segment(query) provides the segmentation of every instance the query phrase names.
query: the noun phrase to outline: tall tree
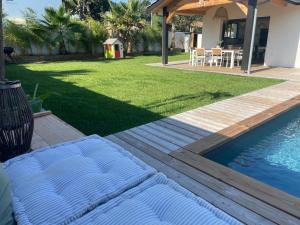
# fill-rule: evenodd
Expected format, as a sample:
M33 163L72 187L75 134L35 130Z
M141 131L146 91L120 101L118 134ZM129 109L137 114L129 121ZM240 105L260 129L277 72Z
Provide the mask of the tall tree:
M65 6L68 12L69 12L73 15L78 15L81 20L83 20L89 17L90 17L96 20L100 20L101 18L101 14L109 10L110 9L109 0L63 0L62 2Z
M35 29L39 24L36 13L32 9L28 8L24 11L23 12L23 16L25 20L25 24L17 24L13 21L7 20L6 19L4 23L5 31L5 36L4 34L5 43L9 44L13 46L17 46L21 48L24 52L25 53L29 48L31 54L33 53L32 44L33 43L40 46L43 44L43 40L39 37L35 31Z
M49 43L53 47L59 47L59 54L67 54L67 50L66 43L70 43L71 45L75 45L76 41L80 39L79 37L85 32L82 26L74 20L72 18L70 14L68 13L62 4L58 9L54 9L53 7L49 7L45 9L45 13L42 20L40 21L40 25L37 31L43 39Z
M1 66L0 71L0 81L5 79L5 64L3 48L4 47L4 43L3 36L4 38L3 29L3 13L2 4L2 0L0 0L0 68Z
M128 54L132 54L133 50L134 38L135 34L146 26L146 21L147 15L146 8L148 4L148 0L128 0L128 2L120 2L116 3L110 2L111 11L104 14L104 18L107 29L111 31L114 35L118 35L126 45Z
M196 29L201 29L201 27L199 27L197 23L202 22L202 16L187 16L175 15L173 18L172 23L174 24L175 28L177 31L186 32L192 32Z

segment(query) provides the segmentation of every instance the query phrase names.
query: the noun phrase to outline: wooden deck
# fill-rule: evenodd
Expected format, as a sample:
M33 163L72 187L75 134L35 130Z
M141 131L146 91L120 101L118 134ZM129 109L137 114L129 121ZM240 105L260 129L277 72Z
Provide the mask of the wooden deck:
M199 108L157 121L108 136L106 138L122 146L135 155L197 195L246 224L300 224L300 199L296 198L216 163L204 158L200 155L217 145L233 138L299 104L300 100L300 82L288 81L283 83ZM47 115L46 118L40 117L36 119L35 138L33 142L33 146L53 144L80 137L84 135L52 115Z
M38 113L34 115L34 129L32 142L31 147L33 150L68 141L70 141L85 136L84 134L79 131L63 121L57 117L49 111L45 111L47 112Z

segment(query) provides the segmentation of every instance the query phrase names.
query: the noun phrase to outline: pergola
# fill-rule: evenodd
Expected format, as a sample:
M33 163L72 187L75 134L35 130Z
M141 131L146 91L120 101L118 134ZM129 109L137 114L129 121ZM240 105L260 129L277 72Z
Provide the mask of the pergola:
M280 7L286 7L288 3L299 5L300 1L298 0L158 0L149 6L149 10L155 13L161 14L163 16L162 31L162 62L164 65L168 64L168 24L170 24L174 15L205 15L206 11L214 7L219 6L223 6L229 4L236 4L245 15L247 15L246 24L245 37L243 47L243 53L242 70L246 71L250 74L255 32L257 16L258 7L260 4L264 4L270 2Z

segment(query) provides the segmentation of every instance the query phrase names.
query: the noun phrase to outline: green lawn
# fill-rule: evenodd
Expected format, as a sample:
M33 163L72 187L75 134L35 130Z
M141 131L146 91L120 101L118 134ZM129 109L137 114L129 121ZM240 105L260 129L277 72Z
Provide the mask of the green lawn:
M139 56L132 59L113 61L79 61L57 62L35 64L9 65L7 71L9 79L19 79L27 93L32 93L36 82L40 84L39 93L58 92L59 96L53 95L44 102L44 108L51 110L58 116L86 134L96 133L103 136L188 110L268 86L281 82L276 80L232 76L200 72L183 71L172 69L157 68L145 66L146 63L159 62L160 56ZM187 59L186 55L170 56L170 60Z

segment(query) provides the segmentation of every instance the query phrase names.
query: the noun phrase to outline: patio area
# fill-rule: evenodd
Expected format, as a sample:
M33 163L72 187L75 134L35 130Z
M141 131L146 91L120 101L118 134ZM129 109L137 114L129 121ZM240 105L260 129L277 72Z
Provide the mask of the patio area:
M201 65L194 66L190 64L188 60L182 60L180 61L173 61L166 65L159 63L155 63L147 64L148 66L159 67L182 70L193 71L210 72L224 74L241 76L256 77L276 79L283 80L296 81L300 81L300 69L298 68L271 67L268 67L260 64L256 64L252 65L252 70L250 75L244 72L241 68L236 66L233 68L222 66L222 67L206 65L203 66Z

